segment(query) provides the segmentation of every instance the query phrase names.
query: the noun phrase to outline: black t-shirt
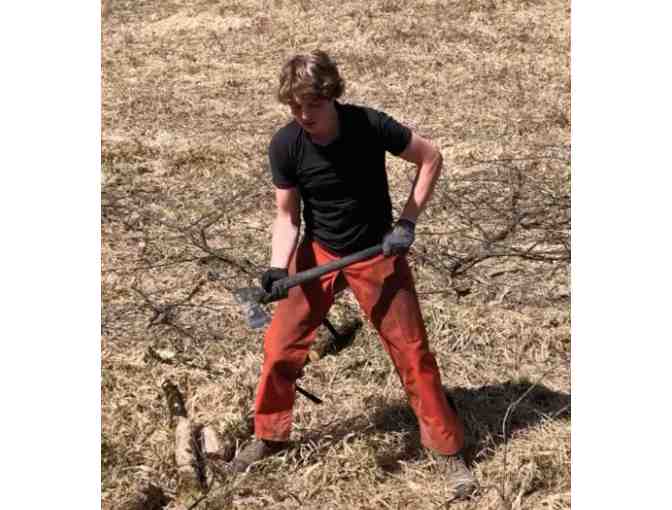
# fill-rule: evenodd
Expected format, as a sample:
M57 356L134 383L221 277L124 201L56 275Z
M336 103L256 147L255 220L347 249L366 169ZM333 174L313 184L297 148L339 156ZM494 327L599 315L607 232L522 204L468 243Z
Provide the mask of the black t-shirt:
M306 237L316 240L336 254L345 255L379 243L392 224L392 209L385 166L385 151L398 155L407 147L411 137L411 130L384 113L370 108L335 102L339 121L339 137L325 147L312 142L307 134L294 120L277 131L270 144L269 153L270 165L274 186L284 189L297 187L302 200Z

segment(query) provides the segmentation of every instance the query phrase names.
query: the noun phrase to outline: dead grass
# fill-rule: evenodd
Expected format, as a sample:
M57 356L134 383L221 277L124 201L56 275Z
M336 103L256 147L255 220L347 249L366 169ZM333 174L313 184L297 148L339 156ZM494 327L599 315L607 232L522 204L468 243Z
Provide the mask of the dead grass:
M170 377L186 395L190 417L241 443L250 437L248 421L261 361L261 335L244 327L228 290L252 283L269 259L273 197L266 161L266 147L273 132L286 121L287 112L272 100L277 70L290 53L321 47L335 56L347 80L346 100L381 108L434 140L444 155L446 172L420 225L411 258L430 337L444 379L468 425L474 469L484 489L476 501L451 504L456 508L560 509L570 506L570 463L569 142L570 136L569 3L565 1L302 1L262 0L162 2L112 0L103 26L102 191L102 508L121 508L146 480L175 496L176 483L172 437L160 383ZM448 499L438 472L419 447L416 424L394 372L370 325L363 325L351 347L308 366L301 384L326 400L318 407L299 397L295 413L294 448L235 481L224 480L195 508L444 508ZM406 198L413 169L394 157L387 163L397 212ZM329 315L339 327L359 316L353 297L345 293ZM148 356L149 347L174 352L170 365ZM514 410L509 406L539 381ZM502 420L510 409L505 438Z

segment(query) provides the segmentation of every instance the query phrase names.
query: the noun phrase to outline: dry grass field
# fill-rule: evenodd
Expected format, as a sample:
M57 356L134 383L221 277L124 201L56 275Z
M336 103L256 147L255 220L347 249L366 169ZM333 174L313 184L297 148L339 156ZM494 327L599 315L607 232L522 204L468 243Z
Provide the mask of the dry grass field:
M456 509L557 509L570 507L570 10L568 0L230 0L110 0L102 23L102 506L106 509L135 508L140 488L152 483L165 494L165 508ZM171 423L161 384L168 379L180 387L192 422L211 426L237 449L251 438L249 417L262 358L262 333L248 329L230 291L255 283L269 260L274 198L265 150L274 131L288 121L288 111L273 100L278 70L288 55L321 47L334 56L347 82L344 101L380 108L434 141L444 155L445 169L433 199L419 223L410 259L430 337L447 391L451 392L468 428L469 458L483 489L473 500L451 503L438 469L419 446L418 429L392 365L371 326L365 322L349 345L307 365L300 384L325 400L320 406L298 396L291 449L236 478L228 476L222 459L207 494L178 488ZM398 214L407 196L415 168L390 155L388 169L394 207ZM341 329L362 318L351 294L341 294L328 317Z

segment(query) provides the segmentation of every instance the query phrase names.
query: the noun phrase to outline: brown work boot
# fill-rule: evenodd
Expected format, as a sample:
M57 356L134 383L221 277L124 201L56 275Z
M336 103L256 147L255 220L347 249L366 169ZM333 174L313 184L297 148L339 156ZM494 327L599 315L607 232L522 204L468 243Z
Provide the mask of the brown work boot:
M479 486L477 481L467 466L461 453L453 455L440 455L432 451L432 458L436 460L440 467L441 472L446 476L449 489L453 492L455 499L463 499L468 497L478 490Z
M252 442L246 445L239 453L233 461L231 465L231 470L235 473L242 473L251 465L286 448L287 443L283 442L269 441L261 439L255 438Z

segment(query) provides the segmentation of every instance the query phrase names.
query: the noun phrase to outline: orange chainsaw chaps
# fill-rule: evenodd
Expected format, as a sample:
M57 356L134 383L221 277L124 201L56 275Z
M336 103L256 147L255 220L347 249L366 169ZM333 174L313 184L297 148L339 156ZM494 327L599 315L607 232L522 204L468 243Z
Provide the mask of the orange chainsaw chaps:
M422 445L439 453L450 455L462 450L464 442L464 427L456 412L449 404L444 393L437 364L430 350L411 271L404 256L385 257L381 254L291 289L288 298L279 302L264 340L264 360L255 403L255 434L258 438L277 441L288 441L291 432L292 412L295 396L295 381L299 377L317 330L334 301L334 294L342 285L341 275L354 294L362 309L379 333L383 345L390 356L408 396L410 404L419 422ZM290 275L339 258L314 241L304 240L296 250L289 267Z

